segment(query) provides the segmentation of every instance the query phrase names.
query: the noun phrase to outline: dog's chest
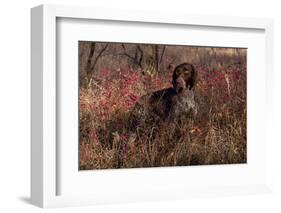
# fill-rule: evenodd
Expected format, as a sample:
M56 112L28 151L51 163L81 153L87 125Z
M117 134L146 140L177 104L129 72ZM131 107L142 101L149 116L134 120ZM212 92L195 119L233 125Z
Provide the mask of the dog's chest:
M186 117L188 114L188 116L192 116L197 113L197 109L196 104L194 98L194 94L193 92L189 92L189 93L184 94L180 96L177 96L175 101L174 102L174 107L175 112L174 112L176 116L180 116Z

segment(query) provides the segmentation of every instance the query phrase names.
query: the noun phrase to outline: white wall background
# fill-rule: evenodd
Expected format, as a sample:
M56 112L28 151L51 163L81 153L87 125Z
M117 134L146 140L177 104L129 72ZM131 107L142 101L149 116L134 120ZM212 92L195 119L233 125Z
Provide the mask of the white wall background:
M9 0L1 3L0 12L0 24L1 28L0 35L0 61L1 65L0 88L1 99L0 110L0 140L1 144L0 155L1 172L0 177L0 212L36 212L41 210L29 204L30 172L30 92L30 8L43 3L68 4L74 5L107 7L129 9L182 12L194 14L209 14L239 16L262 17L275 18L275 67L274 98L275 117L274 122L275 126L272 144L272 152L274 175L274 194L268 195L199 199L179 201L99 206L67 209L68 213L77 211L90 212L183 212L271 212L280 212L281 208L280 202L281 198L281 167L279 163L281 159L281 139L280 135L281 125L281 86L281 63L279 59L281 55L281 25L280 0L263 0L257 1L235 0L231 1L221 0L195 0L191 1L185 0L158 1L146 0L137 1L129 0L81 0L77 2L73 0L40 1L36 0ZM67 210L65 209L46 210L49 211L58 212Z

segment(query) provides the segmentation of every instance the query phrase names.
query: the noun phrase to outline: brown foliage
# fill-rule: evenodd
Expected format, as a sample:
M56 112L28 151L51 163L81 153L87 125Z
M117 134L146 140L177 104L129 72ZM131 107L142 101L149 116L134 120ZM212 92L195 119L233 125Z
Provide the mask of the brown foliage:
M127 57L119 54L119 50L123 50L121 44L110 44L97 63L92 76L86 86L80 87L80 121L79 164L81 170L96 169L125 168L198 165L244 163L247 161L246 126L246 53L245 49L221 48L205 48L174 46L166 46L162 57L163 63L167 64L166 68L160 66L159 71L152 74L144 70L149 67L142 58L142 69L132 66L133 62ZM198 106L197 116L184 122L179 122L175 131L171 134L170 127L154 119L147 120L140 125L132 126L132 114L140 97L158 90L172 87L172 78L173 72L167 67L172 63L178 63L184 61L188 61L193 64L198 73L198 79L195 86L195 99ZM90 47L90 42L79 44L81 49L85 48L80 59L80 83L85 77L83 68L87 60L86 47ZM140 45L144 57L149 54L150 47ZM126 45L126 50L128 54L134 53L134 46Z

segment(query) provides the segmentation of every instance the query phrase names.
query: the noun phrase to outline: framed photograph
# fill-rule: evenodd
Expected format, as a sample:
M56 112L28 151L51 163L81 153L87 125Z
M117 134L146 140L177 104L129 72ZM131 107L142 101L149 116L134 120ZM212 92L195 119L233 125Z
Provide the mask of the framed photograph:
M153 200L179 199L191 197L252 194L270 192L270 134L272 98L273 58L273 21L269 19L206 16L142 11L129 11L63 6L43 5L31 9L32 93L31 199L33 204L42 207L70 206Z

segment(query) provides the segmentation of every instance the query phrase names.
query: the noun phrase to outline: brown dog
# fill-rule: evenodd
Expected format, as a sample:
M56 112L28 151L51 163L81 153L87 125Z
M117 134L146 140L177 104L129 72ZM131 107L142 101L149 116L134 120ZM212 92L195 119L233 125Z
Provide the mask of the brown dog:
M194 118L197 113L197 105L194 99L194 89L196 82L197 77L197 73L193 65L188 63L183 63L175 67L172 78L173 87L168 88L161 90L156 91L152 93L141 97L137 103L133 110L134 117L132 125L133 128L148 122L159 123L170 126L170 125L175 126L178 122L183 122L189 118Z

